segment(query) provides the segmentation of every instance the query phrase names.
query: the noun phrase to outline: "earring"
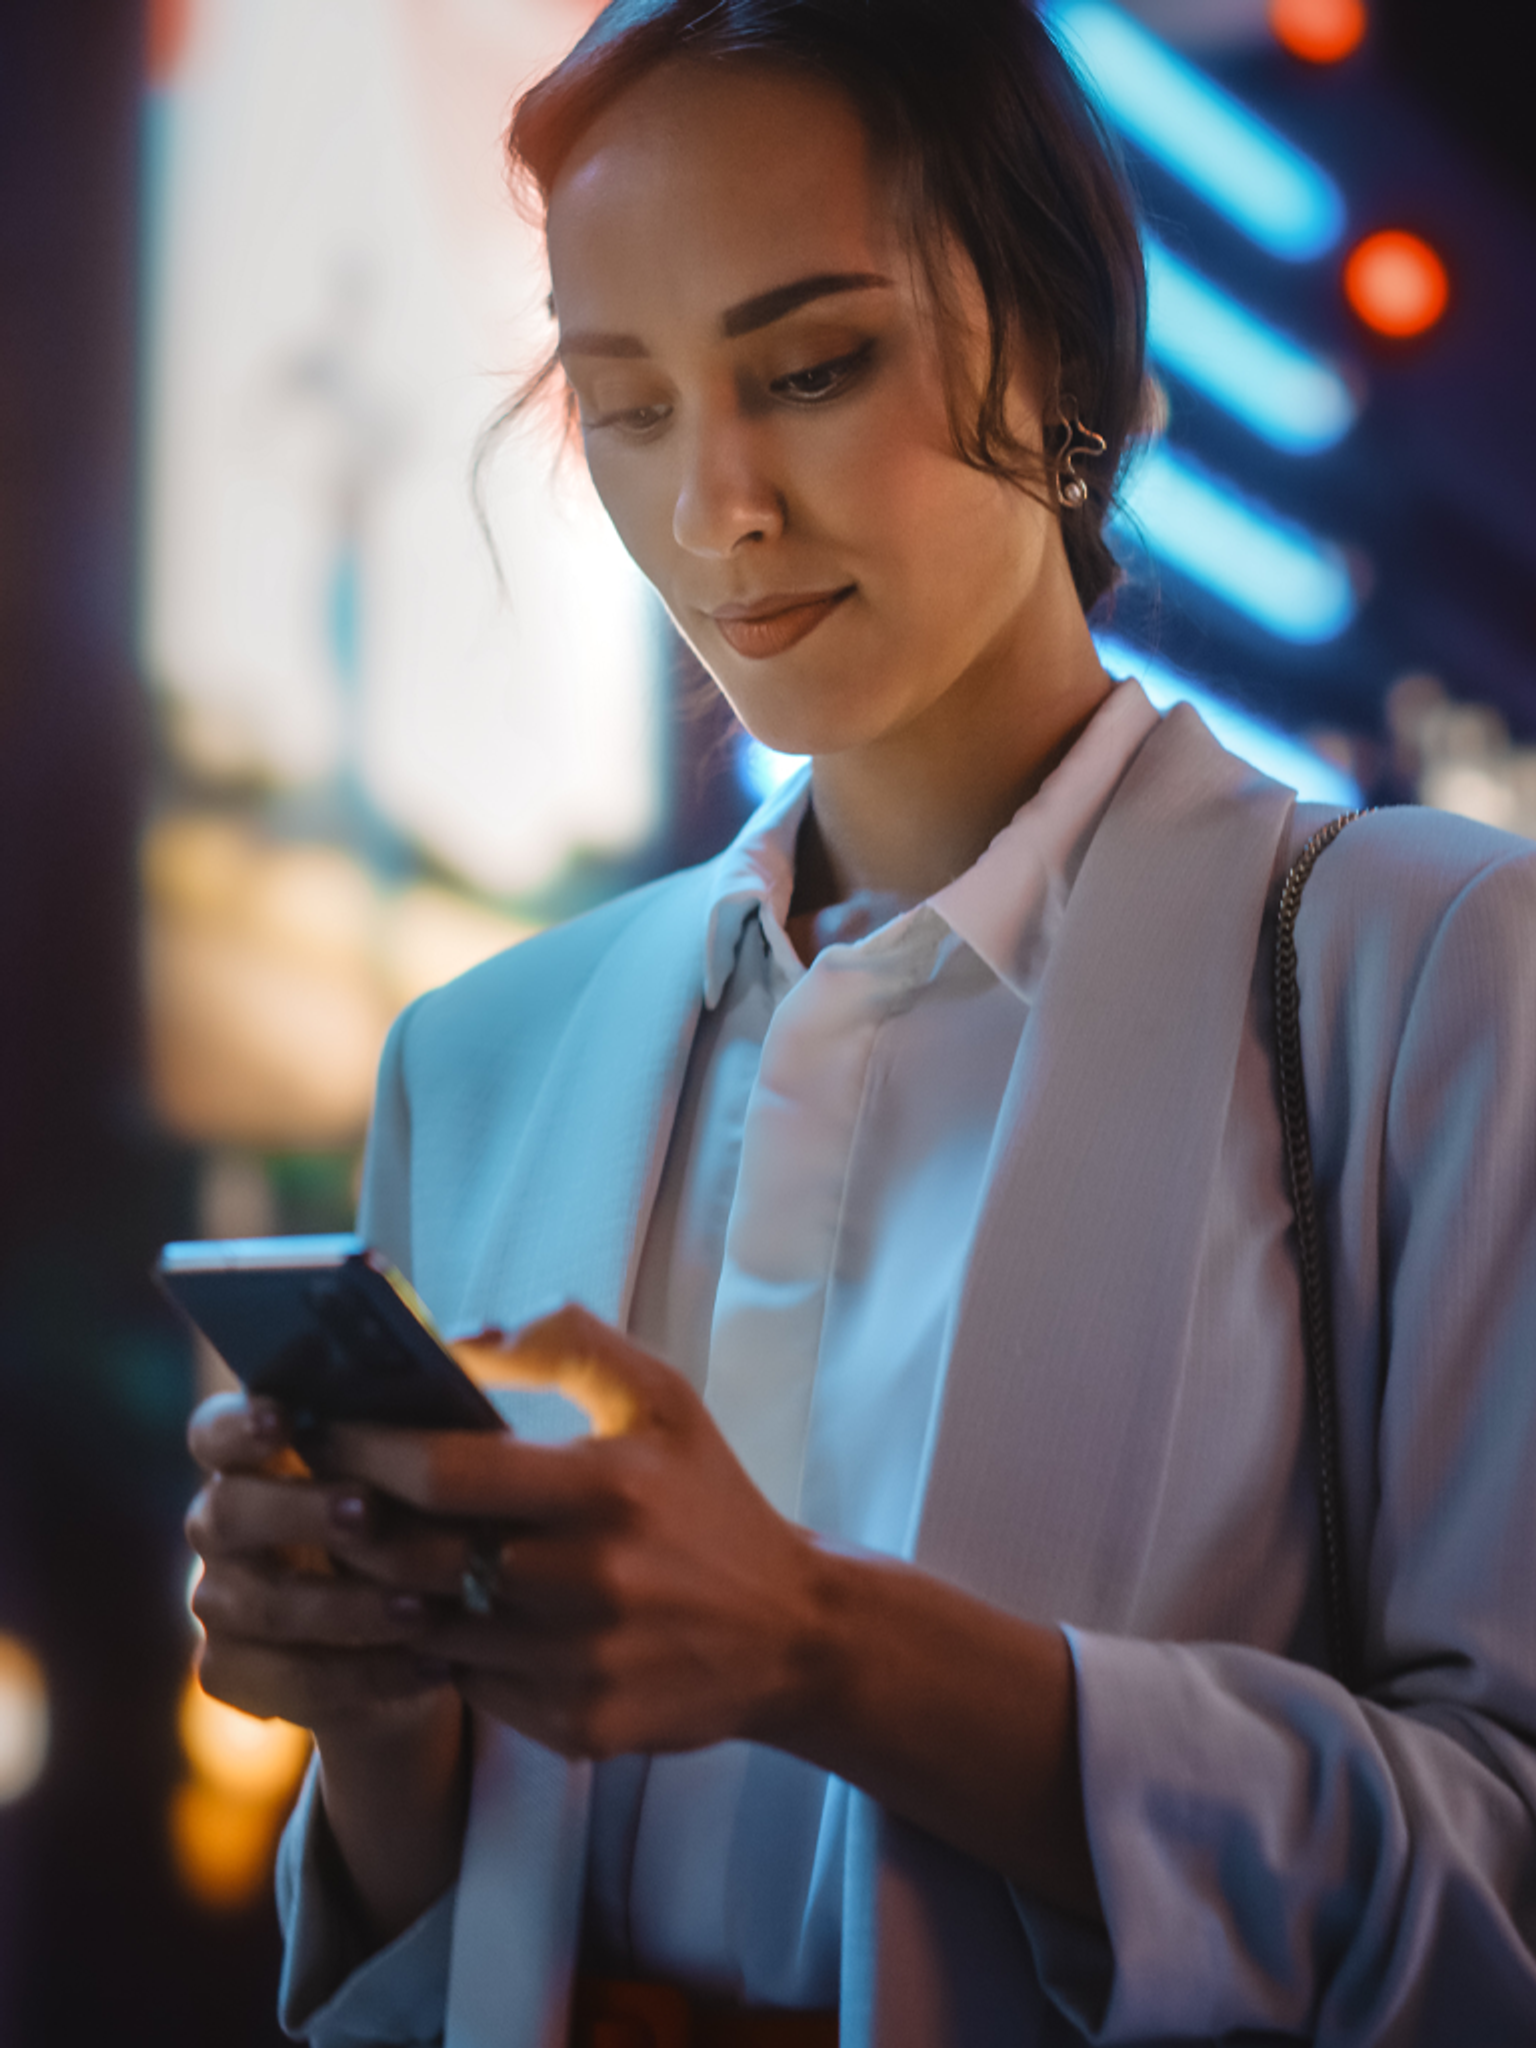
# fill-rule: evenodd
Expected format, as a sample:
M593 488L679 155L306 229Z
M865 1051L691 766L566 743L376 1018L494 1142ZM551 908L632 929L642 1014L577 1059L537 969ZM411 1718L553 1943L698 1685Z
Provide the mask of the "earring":
M1093 459L1103 455L1108 447L1105 437L1084 425L1076 411L1075 402L1067 400L1072 409L1070 421L1065 410L1061 416L1061 424L1067 439L1057 461L1056 487L1059 504L1066 509L1079 509L1088 501L1089 487L1085 480L1075 473L1074 464L1079 459Z

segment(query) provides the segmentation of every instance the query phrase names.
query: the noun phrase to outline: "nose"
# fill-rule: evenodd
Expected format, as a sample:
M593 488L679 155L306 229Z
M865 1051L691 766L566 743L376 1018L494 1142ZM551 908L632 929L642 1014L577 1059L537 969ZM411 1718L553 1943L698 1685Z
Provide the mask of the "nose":
M752 421L735 412L713 414L696 420L689 434L674 507L673 532L678 545L695 556L725 558L742 547L777 537L783 531L786 513L784 498L765 459L764 437Z

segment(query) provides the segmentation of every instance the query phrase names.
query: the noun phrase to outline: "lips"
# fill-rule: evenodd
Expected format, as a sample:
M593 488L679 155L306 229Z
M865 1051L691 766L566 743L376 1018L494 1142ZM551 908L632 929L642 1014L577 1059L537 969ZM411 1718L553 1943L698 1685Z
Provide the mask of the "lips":
M747 605L722 607L710 615L722 637L735 653L758 660L783 653L807 636L852 594L852 585L836 591L806 595L792 594L775 595Z

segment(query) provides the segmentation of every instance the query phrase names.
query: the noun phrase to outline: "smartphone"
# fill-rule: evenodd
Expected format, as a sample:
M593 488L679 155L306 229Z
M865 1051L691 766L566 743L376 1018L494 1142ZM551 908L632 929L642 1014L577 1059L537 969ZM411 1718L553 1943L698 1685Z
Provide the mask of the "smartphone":
M213 1346L249 1391L281 1402L300 1441L332 1421L364 1421L419 1428L503 1428L498 1410L444 1349L423 1306L404 1277L356 1237L335 1235L171 1243L162 1248L154 1272L161 1288Z

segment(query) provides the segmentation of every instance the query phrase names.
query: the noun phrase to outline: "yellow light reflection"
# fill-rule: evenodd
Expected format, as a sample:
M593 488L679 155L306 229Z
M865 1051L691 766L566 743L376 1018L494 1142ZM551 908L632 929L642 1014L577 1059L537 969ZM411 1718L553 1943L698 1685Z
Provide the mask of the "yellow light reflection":
M163 819L150 833L144 851L150 1056L155 1096L163 1118L181 1135L205 1142L285 1146L352 1142L365 1126L378 1056L389 1021L404 1003L527 935L530 927L427 883L396 891L381 887L357 859L335 847L271 842L253 828L213 815L184 814Z
M249 1799L270 1801L285 1798L294 1790L310 1752L309 1733L284 1721L257 1719L209 1696L193 1674L188 1677L179 1712L179 1731L185 1754L200 1778L223 1791Z
M306 1731L280 1720L264 1720L243 1713L205 1694L194 1671L188 1677L179 1706L178 1727L192 1776L173 1793L169 1819L174 1862L185 1888L203 1904L219 1910L238 1908L259 1896L268 1884L277 1831L309 1756L310 1739Z
M31 1650L16 1638L0 1633L0 1806L22 1799L38 1781L46 1764L50 1731L47 1689L42 1666Z
M203 1904L218 1909L234 1909L252 1902L266 1887L279 1819L269 1802L241 1798L196 1779L176 1787L171 1808L171 1842L176 1869L186 1889Z

